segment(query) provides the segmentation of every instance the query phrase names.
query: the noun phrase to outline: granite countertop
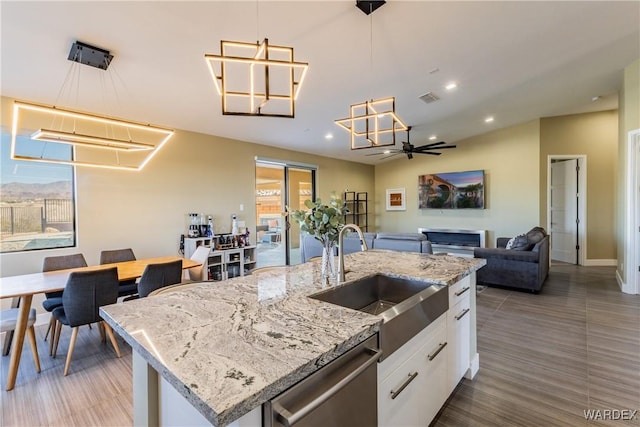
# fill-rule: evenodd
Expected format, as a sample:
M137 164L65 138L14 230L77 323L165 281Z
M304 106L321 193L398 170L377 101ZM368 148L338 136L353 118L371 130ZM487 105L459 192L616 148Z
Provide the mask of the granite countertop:
M221 282L203 282L184 290L103 307L99 310L102 317L157 371L214 425L226 425L267 401L377 332L382 318L306 297L336 284L323 285L320 279L320 263L310 263L266 271ZM479 259L376 250L345 255L348 281L378 273L423 280L445 285L450 285L483 266L486 261Z

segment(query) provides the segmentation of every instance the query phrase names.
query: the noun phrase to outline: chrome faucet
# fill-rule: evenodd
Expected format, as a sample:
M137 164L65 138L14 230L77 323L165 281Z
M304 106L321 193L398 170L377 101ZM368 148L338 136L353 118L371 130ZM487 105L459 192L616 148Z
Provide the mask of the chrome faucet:
M360 241L361 250L365 252L368 248L362 230L355 224L345 224L339 233L338 242L338 272L339 278L338 283L342 283L346 280L345 275L346 272L344 266L344 251L343 247L345 230L350 229L356 231L359 237Z

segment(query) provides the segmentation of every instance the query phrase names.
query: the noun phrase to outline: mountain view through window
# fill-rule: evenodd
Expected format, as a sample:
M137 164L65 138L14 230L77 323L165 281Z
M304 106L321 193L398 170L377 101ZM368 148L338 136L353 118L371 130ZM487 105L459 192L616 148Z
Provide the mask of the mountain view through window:
M1 137L0 153L1 157L0 192L0 252L4 253L76 246L75 222L74 171L72 166L28 161L12 160L10 156L11 136L3 133ZM18 136L27 140L22 143L22 147L28 147L29 155L41 156L44 151L55 153L55 158L64 159L71 159L72 149L69 145L41 142Z

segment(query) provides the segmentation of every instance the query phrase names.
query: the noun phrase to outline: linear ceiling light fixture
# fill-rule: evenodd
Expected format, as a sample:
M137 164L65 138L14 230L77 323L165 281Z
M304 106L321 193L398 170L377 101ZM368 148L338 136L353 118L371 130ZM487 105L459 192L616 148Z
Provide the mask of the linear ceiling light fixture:
M20 101L14 101L11 141L11 159L123 170L141 170L155 155L174 134L173 130L125 120L58 107ZM73 62L65 83L66 84L76 63L87 65L103 70L108 68L113 57L108 51L80 42L75 42L72 46L68 59ZM61 159L51 154L56 150L47 150L47 143L70 145L73 149L71 159ZM34 132L39 123L47 123ZM79 84L79 73L76 74Z
M395 97L373 99L350 106L350 115L346 118L335 120L335 123L350 133L350 144L352 150L396 145L396 131L401 130L405 132L408 128L395 112ZM386 3L385 1L356 1L356 6L365 14L370 16L370 55L371 75L374 76L373 55L373 27L371 13ZM372 79L372 88L374 83Z
M204 54L217 92L221 97L223 115L263 116L295 118L295 103L308 69L308 63L294 61L294 49L290 47L270 45L266 37L262 42L250 43L221 40L220 55L212 54Z
M11 141L11 159L31 161L123 170L141 170L174 134L174 130L103 116L95 115L57 107L19 101L14 101ZM31 146L35 140L47 143L65 144L73 146L75 152L71 160L65 160L48 156L46 147L41 150L38 155L28 154L34 152ZM57 130L42 128L32 133L28 132L30 139L24 138L19 141L17 135L25 135L23 129L28 128L30 123L45 121L52 124L60 123ZM104 155L105 150L112 152L114 157ZM133 139L145 140L140 142ZM22 148L20 144L26 144Z

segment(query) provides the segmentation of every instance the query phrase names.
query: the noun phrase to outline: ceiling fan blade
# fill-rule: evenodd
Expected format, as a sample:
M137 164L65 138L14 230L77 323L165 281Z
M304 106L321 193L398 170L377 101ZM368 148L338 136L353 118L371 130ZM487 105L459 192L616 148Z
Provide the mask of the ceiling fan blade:
M438 152L420 151L415 151L412 153L417 154L425 154L434 155L438 156L442 154L443 153Z
M390 154L385 157L380 158L379 160L382 160L390 158L396 156L400 154L403 154L401 153L392 153L394 154Z
M427 144L423 145L419 147L418 148L422 149L427 148L439 146L447 143L444 141L439 141L439 142Z
M414 150L415 152L419 152L431 150L437 150L455 148L457 147L454 145L444 145L442 146L423 146L419 147Z

